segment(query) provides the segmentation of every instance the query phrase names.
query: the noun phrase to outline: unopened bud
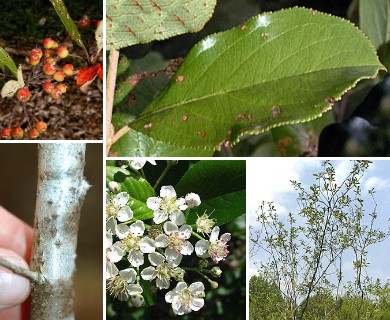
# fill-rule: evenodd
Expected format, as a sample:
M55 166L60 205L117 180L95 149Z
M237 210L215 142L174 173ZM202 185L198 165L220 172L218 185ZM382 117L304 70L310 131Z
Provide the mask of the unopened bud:
M121 186L118 182L114 181L110 181L109 184L109 188L111 192L115 193L119 193L121 190Z
M211 270L211 274L212 276L217 278L221 276L222 272L222 270L218 267L213 267Z
M211 281L210 284L213 289L217 289L219 285L218 284L217 282L213 281Z

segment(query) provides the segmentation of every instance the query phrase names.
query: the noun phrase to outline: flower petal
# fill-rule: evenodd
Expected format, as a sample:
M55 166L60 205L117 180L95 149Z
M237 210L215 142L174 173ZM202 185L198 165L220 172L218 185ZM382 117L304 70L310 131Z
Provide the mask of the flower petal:
M142 279L147 280L152 280L156 278L157 272L154 267L151 267L151 266L142 270L141 275Z
M126 268L128 269L124 269L120 271L119 270L119 275L129 283L133 283L135 282L137 273L136 272L133 268Z
M210 238L210 242L212 243L218 240L219 232L220 232L220 228L217 226L215 227L214 227L211 233Z
M165 257L159 253L155 252L148 254L148 258L150 262L153 266L157 266L164 262L165 261Z
M106 279L109 279L117 275L119 271L118 270L115 264L110 262L107 262L106 265Z
M125 224L120 224L116 226L116 230L115 231L118 238L123 239L127 236L129 231L129 227Z
M220 240L226 243L227 242L231 239L231 234L229 233L224 233L220 238Z
M174 249L166 248L165 251L165 255L167 260L173 260L177 259L179 255L182 255Z
M128 255L128 259L130 263L133 267L138 267L144 264L144 257L142 253L140 251L132 250Z
M145 228L144 223L140 220L139 220L129 226L130 233L134 236L142 236L144 234Z
M160 289L168 289L170 285L170 283L169 279L161 278L163 279L157 278L156 281L156 286Z
M159 210L155 210L154 213L153 221L157 224L161 224L162 223L168 219L168 215L165 211L158 209Z
M127 288L128 293L131 295L141 294L143 291L142 287L140 285L136 284L130 284Z
M142 253L151 253L155 251L155 243L152 239L148 237L143 237L139 242L139 246Z
M202 298L194 298L190 299L190 308L194 311L199 311L204 305L204 299Z
M147 207L153 210L155 210L159 209L160 205L162 200L158 197L152 197L148 198L146 203Z
M195 247L195 251L197 256L204 258L208 257L208 249L210 245L210 242L206 240L200 240L196 243Z
M158 247L163 248L167 247L168 243L168 237L166 235L162 234L158 236L155 239L155 245Z
M160 192L160 197L165 198L166 198L170 199L176 197L176 192L172 186L162 186Z
M164 232L168 235L169 235L173 232L179 231L178 230L178 228L176 224L170 221L166 221L168 222L165 222L163 226Z
M171 221L177 225L183 225L186 221L185 222L185 217L182 211L178 210L176 210L172 212L169 217Z
M113 205L119 206L121 207L126 205L128 201L130 196L126 192L122 192L118 194L117 194L115 198L111 201L115 204Z
M184 239L186 239L190 238L192 231L192 230L191 226L190 226L186 224L184 225L179 228L179 232L182 234L183 234Z
M185 241L180 251L181 254L186 255L191 255L194 250L194 248L192 244L188 241Z
M123 222L131 220L133 217L133 212L129 206L125 205L118 211L117 216L118 221Z

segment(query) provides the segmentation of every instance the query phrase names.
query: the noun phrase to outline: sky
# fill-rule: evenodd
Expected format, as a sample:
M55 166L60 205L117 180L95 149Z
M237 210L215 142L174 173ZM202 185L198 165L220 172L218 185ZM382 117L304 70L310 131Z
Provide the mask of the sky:
M262 201L273 201L279 215L285 216L289 213L297 212L298 206L296 200L297 194L289 180L295 180L302 183L303 187L311 185L314 181L313 174L321 171L321 160L313 158L302 159L288 158L260 158L247 160L247 209L250 226L256 228L260 225L256 220L256 212ZM375 188L375 199L378 205L377 209L378 217L376 226L389 227L390 209L390 160L371 160L373 161L362 180L362 193L367 194L368 189ZM384 281L390 279L390 237L383 242L369 247L368 259L370 263L368 272L374 279L378 278ZM335 160L331 162L336 172L336 180L340 181L346 177L352 167L352 160ZM249 277L257 273L257 269L253 262L260 260L263 255L259 254L249 259ZM352 256L344 259L343 268L345 272L352 271ZM371 203L370 197L363 196L363 200L367 200L367 204Z

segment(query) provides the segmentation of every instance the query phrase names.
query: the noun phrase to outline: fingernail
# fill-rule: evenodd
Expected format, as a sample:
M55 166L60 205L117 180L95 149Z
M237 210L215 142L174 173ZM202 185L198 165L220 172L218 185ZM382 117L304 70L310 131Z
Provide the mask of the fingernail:
M11 271L3 267L0 267L0 309L10 308L23 302L28 296L30 292L30 285L29 280L21 276L15 274ZM8 252L1 250L0 255L3 258L21 267L28 267L25 261L14 253L7 250Z

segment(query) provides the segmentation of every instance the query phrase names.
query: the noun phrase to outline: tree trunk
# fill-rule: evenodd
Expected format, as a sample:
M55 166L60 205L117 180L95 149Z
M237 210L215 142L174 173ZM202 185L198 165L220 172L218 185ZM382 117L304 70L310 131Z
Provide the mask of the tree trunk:
M36 209L34 223L34 232L33 245L30 269L41 275L41 281L34 281L32 285L31 302L31 320L74 320L73 301L74 294L73 287L73 279L75 268L76 249L80 212L83 201L89 186L84 178L83 173L85 162L85 143L52 143L39 145L38 179Z

